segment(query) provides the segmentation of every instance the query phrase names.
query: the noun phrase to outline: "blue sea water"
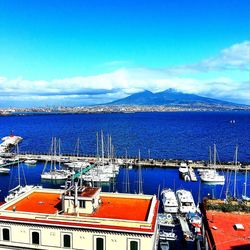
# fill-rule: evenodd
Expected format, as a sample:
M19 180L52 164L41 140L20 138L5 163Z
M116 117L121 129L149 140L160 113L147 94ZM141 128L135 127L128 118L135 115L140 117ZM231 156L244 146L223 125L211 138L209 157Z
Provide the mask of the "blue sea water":
M208 160L208 147L216 144L220 161L233 161L234 157L235 145L239 144L239 154L238 158L240 162L250 162L250 112L179 112L177 113L142 113L120 114L83 114L12 116L0 116L0 137L6 136L13 130L16 135L22 136L24 140L20 143L20 151L39 152L49 152L52 137L61 138L61 151L65 154L75 152L77 137L81 141L80 153L92 155L96 154L96 132L104 131L105 137L110 133L117 155L125 155L126 148L130 156L137 157L139 148L143 158L154 158L204 160ZM142 172L144 193L157 194L163 187L180 188L186 188L192 191L196 201L198 197L199 182L185 182L179 178L178 169L148 168L143 168ZM33 167L22 164L28 184L41 184L40 174L43 168L43 163L39 163ZM214 196L220 198L225 197L225 186L200 184L201 198L205 196ZM11 167L11 176L0 176L1 201L7 193L17 175L17 167ZM137 168L129 170L130 176L130 188L132 193L137 192ZM122 193L124 180L124 169L121 169L116 181L116 190ZM237 193L239 197L242 193L244 181L244 173L237 173ZM59 187L58 183L43 182L42 185L46 187ZM111 186L106 186L102 189L108 192L112 190ZM233 185L231 180L230 190L232 194Z

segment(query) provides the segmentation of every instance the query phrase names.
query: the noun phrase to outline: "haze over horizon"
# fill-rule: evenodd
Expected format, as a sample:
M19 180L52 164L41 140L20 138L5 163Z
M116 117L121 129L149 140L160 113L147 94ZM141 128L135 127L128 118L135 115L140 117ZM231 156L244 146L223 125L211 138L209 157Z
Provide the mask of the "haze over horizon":
M220 0L182 0L172 1L158 0L152 1L140 0L136 1L128 0L124 1L104 0L68 1L64 0L12 1L0 0L1 15L0 24L0 107L28 107L52 105L74 106L107 103L147 89L155 93L171 88L186 93L190 93L226 101L250 105L250 83L249 79L250 61L250 43L249 36L250 24L249 0Z

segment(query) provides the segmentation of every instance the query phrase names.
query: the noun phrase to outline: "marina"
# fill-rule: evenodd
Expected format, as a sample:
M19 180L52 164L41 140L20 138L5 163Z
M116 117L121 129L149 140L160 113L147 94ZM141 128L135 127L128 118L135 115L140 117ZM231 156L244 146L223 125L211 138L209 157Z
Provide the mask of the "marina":
M65 148L58 137L54 148L50 149L48 153L34 152L41 144L33 148L33 152L24 152L31 140L22 134L21 135L24 139L18 144L19 150L14 147L1 153L2 165L8 169L9 173L0 176L1 201L10 202L36 189L69 189L73 194L74 190L70 184L73 180L77 182L79 186L86 185L96 188L100 188L104 192L127 194L142 193L149 195L155 195L159 201L159 213L157 221L159 228L159 236L158 249L193 249L197 246L204 247L202 225L198 209L198 205L205 197L209 198L244 197L249 197L248 185L250 181L248 173L250 165L247 160L243 162L227 161L220 162L221 158L217 156L216 164L212 164L205 158L196 159L184 158L175 159L171 158L154 158L151 151L142 157L140 148L135 156L130 156L127 149L124 154L117 154L112 147L117 148L116 143L112 146L108 143L110 139L103 135L98 142L99 146L93 150L93 153L84 155L81 147L82 143L78 139L76 146L72 147L71 152ZM219 185L214 182L210 183L202 180L204 172L212 174L214 170L226 180ZM53 177L55 172L57 176L62 173L64 177L60 179ZM176 198L176 202L168 196L168 191ZM48 174L50 178L43 178L44 173ZM192 194L193 199L189 199L188 193ZM185 174L180 174L179 169L182 169ZM19 172L25 175L18 178ZM115 141L112 136L113 145Z

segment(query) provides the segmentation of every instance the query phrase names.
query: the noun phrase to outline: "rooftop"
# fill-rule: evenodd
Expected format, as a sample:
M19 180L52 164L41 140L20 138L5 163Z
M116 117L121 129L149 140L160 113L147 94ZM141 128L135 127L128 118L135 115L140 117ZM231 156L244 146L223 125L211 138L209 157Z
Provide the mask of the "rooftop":
M144 232L153 232L155 227L158 207L158 202L155 196L149 195L122 194L120 193L100 193L99 205L91 214L75 213L67 213L62 210L62 196L63 190L40 189L36 189L27 193L16 199L4 204L0 208L0 220L20 221L20 223L27 222L25 223L36 222L50 224L55 224L59 225L64 224L80 227L95 227L107 229L109 228L115 229L130 230ZM85 195L90 197L96 193L99 189L87 189Z
M214 244L217 250L221 250L244 249L250 249L250 214L242 213L233 213L219 212L211 210L206 211L206 216L208 224L208 233L212 236L211 247L215 247L212 245ZM245 230L237 230L234 224L242 224Z

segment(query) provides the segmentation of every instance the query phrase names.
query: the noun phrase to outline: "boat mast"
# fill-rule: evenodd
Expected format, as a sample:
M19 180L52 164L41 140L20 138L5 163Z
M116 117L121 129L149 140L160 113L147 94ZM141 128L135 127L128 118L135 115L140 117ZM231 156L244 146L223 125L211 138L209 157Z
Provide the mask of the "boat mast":
M210 167L212 163L212 153L211 146L209 146L209 163Z
M246 195L248 194L246 194L247 180L247 167L246 165L245 177L244 190L244 196L247 197Z
M216 144L214 144L214 154L213 159L214 157L213 162L214 160L213 164L215 169L216 165Z
M101 131L101 141L102 155L102 166L104 166L104 144L103 131Z
M97 141L96 145L97 159L99 162L99 136L97 131L96 133L96 141Z
M236 178L237 168L237 164L238 158L237 160L238 156L238 145L236 145L235 158L235 169L234 173L235 171L234 178L234 198L236 198Z
M142 179L141 167L140 160L140 150L139 148L138 163L138 192L139 194L143 194Z
M57 140L55 136L54 141L54 158L53 156L54 164L54 169L52 170L56 171L56 160L57 146Z
M19 147L17 142L17 150L18 164L18 185L21 186L21 182L20 169L19 156Z

